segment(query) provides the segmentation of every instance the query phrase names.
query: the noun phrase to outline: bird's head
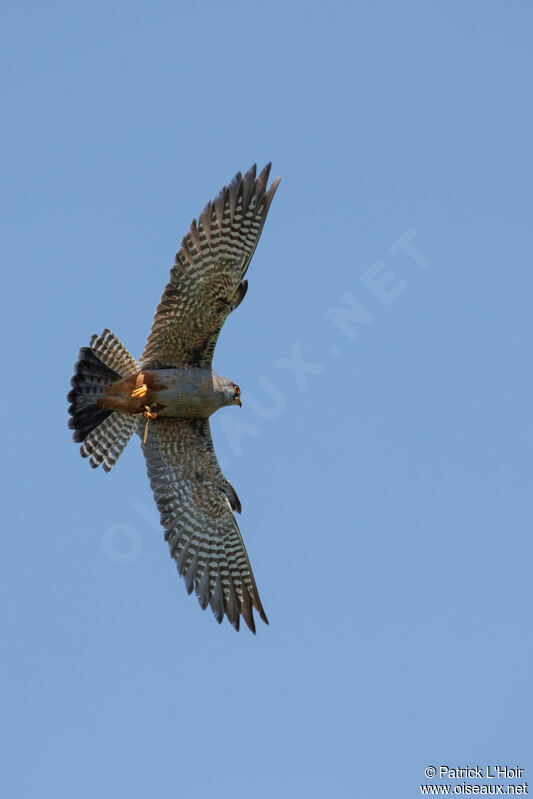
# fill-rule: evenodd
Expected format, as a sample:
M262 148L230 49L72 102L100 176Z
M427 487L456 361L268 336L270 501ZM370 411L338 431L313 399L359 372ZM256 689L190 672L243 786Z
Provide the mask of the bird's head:
M235 404L242 408L241 393L239 386L232 381L226 378L217 377L217 381L219 386L219 391L221 390L223 397L223 405L231 405Z

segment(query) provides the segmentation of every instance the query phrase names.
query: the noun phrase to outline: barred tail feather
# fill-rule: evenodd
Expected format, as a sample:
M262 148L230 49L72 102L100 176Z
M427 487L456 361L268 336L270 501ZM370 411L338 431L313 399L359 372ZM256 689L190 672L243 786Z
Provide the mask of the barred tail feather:
M93 335L90 344L90 349L104 365L115 372L120 377L126 377L140 371L140 366L119 339L108 329L104 329L101 336Z
M74 375L71 381L72 389L66 399L71 403L69 409L69 426L73 431L73 441L83 444L80 451L83 457L90 457L91 466L95 468L101 464L106 472L113 467L135 429L138 420L134 416L101 408L97 403L98 398L105 394L106 387L120 379L140 371L139 365L115 335L106 328L100 336L93 336L89 346L80 349Z
M91 432L83 442L80 451L82 457L90 457L90 465L95 468L102 464L105 472L109 472L115 464L135 430L139 420L134 415L117 412L111 412L109 416Z

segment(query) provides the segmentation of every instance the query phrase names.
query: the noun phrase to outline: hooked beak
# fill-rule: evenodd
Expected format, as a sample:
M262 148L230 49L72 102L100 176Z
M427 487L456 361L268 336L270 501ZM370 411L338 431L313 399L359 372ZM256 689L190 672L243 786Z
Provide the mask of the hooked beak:
M239 396L237 396L235 400L235 404L236 404L240 407L242 407L242 402Z

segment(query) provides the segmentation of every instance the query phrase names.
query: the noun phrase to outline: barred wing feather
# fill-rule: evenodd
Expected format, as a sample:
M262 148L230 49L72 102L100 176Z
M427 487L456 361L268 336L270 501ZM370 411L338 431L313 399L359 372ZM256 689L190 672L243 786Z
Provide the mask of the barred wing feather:
M255 633L255 627L252 608L256 609L263 621L268 624L259 596L252 571L232 508L240 511L240 504L232 485L224 478L215 455L208 421L159 418L150 424L144 451L149 478L171 553L185 582L188 593L195 589L203 610L209 603L218 622L226 615L237 631L241 614L250 629ZM138 432L142 436L144 425L139 425Z
M215 200L207 205L198 220L194 219L178 253L167 285L160 301L141 361L142 367L146 369L167 366L210 366L218 335L227 316L242 300L246 292L247 282L243 280L262 231L271 202L279 182L279 178L266 190L270 168L269 163L256 179L255 165L243 176L239 172L228 187L224 187Z

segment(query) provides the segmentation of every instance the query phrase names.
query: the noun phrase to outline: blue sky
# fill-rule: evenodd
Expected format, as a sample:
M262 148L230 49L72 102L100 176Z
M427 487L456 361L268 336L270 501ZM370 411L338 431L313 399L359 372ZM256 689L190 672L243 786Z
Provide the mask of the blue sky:
M135 3L23 2L4 8L1 28L4 93L2 223L4 358L4 499L1 574L3 796L15 797L200 796L415 797L427 765L519 764L531 776L532 513L531 242L531 6L523 2ZM217 453L243 501L242 530L270 624L253 635L217 623L185 593L159 529L139 442L133 440L110 475L89 469L66 428L66 395L78 348L108 325L139 356L174 255L191 220L236 172L271 161L282 179L249 274L249 294L222 331L213 367L242 386L244 409L224 409L212 420ZM305 371L284 367L300 357Z

